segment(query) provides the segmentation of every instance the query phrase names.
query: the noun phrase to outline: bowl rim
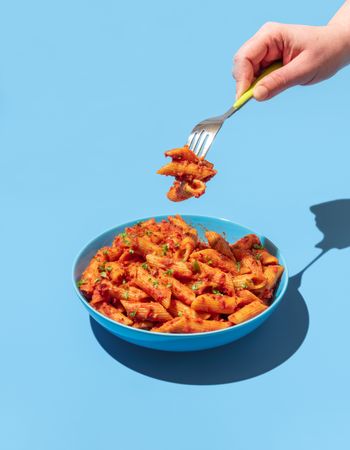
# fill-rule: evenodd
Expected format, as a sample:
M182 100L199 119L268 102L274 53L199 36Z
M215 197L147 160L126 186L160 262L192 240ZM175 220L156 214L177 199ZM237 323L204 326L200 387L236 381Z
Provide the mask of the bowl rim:
M256 234L261 238L266 239L275 246L279 253L279 261L282 260L282 264L284 268L285 281L280 293L274 299L270 306L264 311L258 315L242 323L222 329L204 332L188 333L175 333L153 332L149 330L144 330L125 325L111 319L93 308L77 287L77 283L75 277L75 270L79 260L84 251L95 241L103 235L111 233L116 228L122 227L124 228L132 226L139 222L148 220L153 218L157 221L165 219L173 214L166 214L154 216L150 216L136 219L114 226L104 231L88 241L80 250L74 259L72 270L72 281L75 292L88 310L90 315L95 314L115 326L124 328L130 332L141 333L150 336L160 336L169 338L169 339L178 337L197 338L200 336L210 336L214 334L231 332L247 325L262 317L267 316L276 308L281 301L287 289L289 281L289 271L284 256L277 245L264 235L238 223L225 218L210 216L178 213L174 215L179 215L187 221L185 218L206 219L222 222L226 222L230 224L247 230L254 234Z

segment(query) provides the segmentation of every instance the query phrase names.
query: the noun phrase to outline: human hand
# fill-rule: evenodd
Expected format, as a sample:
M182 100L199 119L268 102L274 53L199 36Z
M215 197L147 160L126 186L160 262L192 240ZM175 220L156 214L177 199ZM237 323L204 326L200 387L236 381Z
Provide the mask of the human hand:
M254 87L254 97L258 100L266 100L294 85L307 85L317 83L332 76L342 67L350 62L350 27L340 26L336 20L335 23L330 22L327 26L315 26L293 25L274 23L267 23L250 39L239 49L234 59L233 75L236 80L236 98L240 97L245 90L249 87L261 70L276 60L282 60L283 66L265 77Z

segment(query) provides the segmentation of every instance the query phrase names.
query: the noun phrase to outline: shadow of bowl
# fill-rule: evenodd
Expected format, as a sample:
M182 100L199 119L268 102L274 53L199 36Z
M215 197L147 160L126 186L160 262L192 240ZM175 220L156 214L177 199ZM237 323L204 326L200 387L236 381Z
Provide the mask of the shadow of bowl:
M212 385L236 382L255 377L269 371L278 366L291 357L298 349L304 340L308 330L309 322L309 317L307 308L303 298L298 290L300 279L299 275L289 279L289 285L283 301L265 323L252 333L245 337L230 344L213 349L194 352L181 352L177 353L154 350L141 347L131 344L111 334L94 320L90 318L91 328L98 342L110 356L123 365L144 375L169 382L193 385Z

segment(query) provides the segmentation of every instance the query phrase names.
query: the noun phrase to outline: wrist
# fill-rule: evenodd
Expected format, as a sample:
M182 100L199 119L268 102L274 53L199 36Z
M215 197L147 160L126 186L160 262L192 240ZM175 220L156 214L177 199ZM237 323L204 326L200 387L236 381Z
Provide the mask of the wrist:
M325 27L329 32L329 39L337 49L336 53L338 54L339 58L339 62L341 66L345 65L350 63L350 20L345 22L340 20L336 20L334 17Z

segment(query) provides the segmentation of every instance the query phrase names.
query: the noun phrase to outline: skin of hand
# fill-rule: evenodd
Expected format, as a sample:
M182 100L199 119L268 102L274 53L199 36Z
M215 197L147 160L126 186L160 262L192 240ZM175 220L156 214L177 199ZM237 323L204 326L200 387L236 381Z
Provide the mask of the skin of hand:
M236 80L236 98L240 97L244 91L248 88L262 69L270 65L273 61L282 60L284 66L271 73L258 83L254 89L254 97L259 101L269 99L284 90L295 85L308 85L320 82L332 76L341 68L350 62L350 1L348 1L327 26L315 26L293 25L274 23L267 23L250 39L241 47L235 56L234 63L233 75Z

